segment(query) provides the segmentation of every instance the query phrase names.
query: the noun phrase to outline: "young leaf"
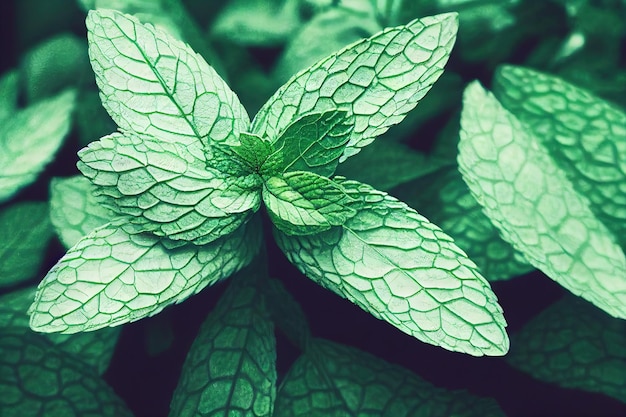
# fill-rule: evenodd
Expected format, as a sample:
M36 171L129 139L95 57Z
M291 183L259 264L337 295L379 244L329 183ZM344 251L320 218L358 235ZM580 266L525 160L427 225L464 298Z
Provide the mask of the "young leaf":
M527 261L567 289L593 303L613 316L626 318L626 257L609 231L591 212L586 198L575 191L563 171L559 170L546 151L532 134L488 92L476 82L469 85L465 92L461 126L458 161L460 170L473 195L482 206L485 213L500 231L502 237L524 255Z
M73 333L118 325L156 314L169 305L180 302L207 286L227 277L249 263L258 250L260 243L260 232L258 221L250 221L228 236L202 246L181 243L159 238L152 235L137 233L119 219L93 231L77 243L48 273L39 286L35 300L29 311L31 328L35 331Z
M117 124L123 129L152 135L162 141L192 144L200 140L205 146L214 141L235 145L240 132L248 129L249 117L236 96L212 68L188 46L148 24L142 24L133 17L110 10L99 9L88 13L87 20L90 59L94 70L104 106Z
M258 209L260 202L260 191L240 188L238 178L231 178L226 174L207 167L202 148L165 142L149 137L141 137L130 132L124 134L114 133L79 151L78 155L81 160L78 164L79 169L98 187L97 194L101 195L106 206L117 213L129 216L129 221L141 226L142 230L150 231L159 236L166 236L170 239L191 241L197 244L205 244L230 233L241 225Z
M17 70L12 70L7 72L0 77L0 122L4 123L4 121L14 113L17 107L17 103L19 90L19 75Z
M312 112L321 112L337 108L348 111L349 115L354 115L354 128L340 162L355 154L394 124L399 123L410 110L414 108L441 74L454 42L457 29L457 16L454 12L416 20L404 26L387 29L367 39L360 41L298 73L277 91L256 115L252 125L252 132L276 141L284 129L301 115Z
M504 413L493 399L475 397L463 391L452 391L436 387L403 368L391 364L359 350L324 340L315 339L308 350L292 365L278 393L274 417L333 417L356 416L399 417L437 417L444 416L467 417L504 417Z
M535 378L565 387L603 393L626 403L626 334L623 321L608 316L598 309L576 297L567 296L549 307L525 326L513 339L512 349L506 360L517 368L529 373Z
M496 74L494 82L494 93L503 106L513 113L520 122L531 127L535 137L542 141L559 167L564 170L578 192L589 198L592 210L605 225L626 245L626 154L626 113L617 107L556 77L521 67L502 66Z
M48 214L49 210L47 204L42 202L25 202L9 206L0 212L0 231L2 229L3 243L0 247L0 288L16 284L32 278L36 275L45 256L47 246L53 233Z
M349 195L362 201L357 214L340 226L324 232L308 236L290 236L276 230L275 236L279 245L290 261L312 280L356 304L376 317L385 320L404 332L425 342L451 350L476 355L502 355L507 352L509 341L504 329L506 324L496 297L472 261L436 226L403 203L366 185L353 181L338 180Z
M0 202L6 201L15 194L18 190L34 181L39 173L52 158L61 145L71 126L71 115L74 107L75 95L74 91L66 91L54 97L44 100L15 113L12 117L8 117L0 126Z
M53 178L50 183L50 219L56 231L66 248L70 248L86 235L94 229L107 223L114 218L114 213L101 205L93 194L96 188L88 179L82 176L74 176L66 178Z
M276 349L272 323L266 310L260 279L253 270L248 269L232 279L229 287L215 308L202 325L184 363L180 380L173 396L169 415L173 417L202 416L272 416L276 391Z
M91 366L87 366L77 358L57 349L47 340L40 335L15 329L4 329L0 335L0 413L3 417L46 416L69 416L131 417L132 414L123 402L97 373Z
M231 148L233 152L239 156L248 166L254 173L260 171L261 167L266 161L268 157L273 151L273 147L271 143L254 134L246 133L242 133L239 139L240 145Z
M271 220L278 229L289 235L306 235L320 232L342 224L356 213L350 205L353 201L339 185L328 178L304 171L286 172L283 177L270 177L265 181L262 195Z

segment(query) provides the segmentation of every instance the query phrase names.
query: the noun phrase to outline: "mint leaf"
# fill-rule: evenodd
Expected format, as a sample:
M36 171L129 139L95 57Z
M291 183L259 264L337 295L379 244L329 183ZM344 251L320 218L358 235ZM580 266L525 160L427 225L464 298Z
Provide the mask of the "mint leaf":
M251 172L259 172L262 166L266 161L268 157L273 151L273 147L271 143L256 135L244 132L239 136L240 145L232 147L232 151L247 164Z
M61 145L71 126L71 116L75 101L75 92L67 91L56 96L39 102L15 113L0 124L0 202L6 201L23 187L33 182L46 164L50 162Z
M17 70L12 70L3 74L0 78L0 121L4 122L9 117L14 113L17 107L17 103L19 91L19 75Z
M272 323L266 310L260 279L252 270L248 269L232 279L229 287L213 310L202 325L184 363L179 383L173 395L169 415L174 417L221 415L272 416L276 391L276 349Z
M307 276L322 286L351 301L377 318L385 320L404 332L422 341L451 350L477 355L503 355L508 349L508 338L504 329L506 324L496 297L472 261L436 226L403 203L386 194L354 181L338 180L350 196L362 202L356 215L349 219L340 227L309 236L290 236L276 230L275 235L277 242L290 261Z
M355 154L394 124L399 123L427 92L442 72L454 42L457 29L457 16L454 12L416 20L404 26L387 29L368 39L360 41L298 73L279 89L258 112L252 124L252 132L275 141L286 127L301 115L312 112L321 112L338 108L354 116L354 129L340 162Z
M0 334L0 413L3 417L43 416L76 416L131 417L131 413L124 403L97 373L94 368L87 366L77 358L55 348L53 344L41 336L30 332L24 332L19 329L4 329Z
M585 197L577 193L563 171L559 170L547 151L530 132L489 93L475 81L465 89L458 158L460 171L471 192L503 237L525 256L527 261L564 287L614 316L626 319L626 258L623 251L615 242L615 238L593 214Z
M41 202L25 202L11 205L0 211L0 231L2 229L3 243L0 247L0 288L17 284L32 278L37 274L46 254L46 249L53 232L48 215L48 204Z
M114 213L100 204L94 194L96 188L87 178L79 176L64 178L53 178L50 183L50 220L65 247L69 248L94 229L107 223L113 219Z
M270 177L265 181L262 195L271 220L278 229L289 235L306 235L320 232L342 224L356 213L350 205L353 201L339 185L328 178L304 171L286 172L283 177Z
M513 113L520 122L531 127L534 134L548 150L559 168L563 169L577 191L589 198L592 210L605 225L626 245L626 200L624 196L626 185L626 113L621 109L559 78L522 67L502 66L496 74L494 85L494 93L504 107Z
M452 391L436 387L405 369L387 362L357 349L320 339L315 339L308 350L296 360L289 371L278 393L274 417L329 417L352 416L403 417L437 417L441 416L470 417L480 416L503 417L504 413L493 399L475 397L463 391Z
M327 111L305 114L295 119L280 135L273 145L277 152L269 158L279 172L291 171L309 171L329 178L334 172L351 134L354 126L354 120L348 116L348 112L335 109Z
M154 138L139 136L130 132L111 134L81 150L78 154L81 161L77 164L82 173L98 186L97 193L102 196L104 204L117 213L129 216L129 221L141 225L141 229L175 240L185 240L200 244L208 243L235 230L258 209L260 202L260 191L240 188L236 179L207 167L202 148L160 141Z
M626 335L623 321L608 316L598 309L576 297L568 296L553 304L523 327L514 337L511 352L506 358L510 364L540 380L570 388L603 393L626 403L626 387L624 380L626 373Z
M77 243L48 273L39 286L35 300L29 311L31 315L30 325L34 331L45 332L73 333L118 325L156 314L169 305L180 302L207 286L227 277L249 263L258 250L260 242L259 224L255 221L249 222L228 236L203 246L184 244L133 231L129 225L118 219L93 231Z
M152 135L162 141L190 144L200 141L206 146L213 141L234 144L241 131L247 130L249 123L248 115L236 96L211 67L187 45L148 24L142 24L135 18L110 10L99 9L88 13L87 22L90 58L101 94L103 104L115 122L123 129Z

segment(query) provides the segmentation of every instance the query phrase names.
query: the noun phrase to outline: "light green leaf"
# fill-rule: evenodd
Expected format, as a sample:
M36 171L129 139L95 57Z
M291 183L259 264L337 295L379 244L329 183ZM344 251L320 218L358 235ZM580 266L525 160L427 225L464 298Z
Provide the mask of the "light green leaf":
M249 269L232 278L229 287L217 305L202 325L184 363L179 383L173 395L169 415L173 417L202 416L272 416L276 391L276 349L272 323L266 310L262 289L265 282L254 276L255 272Z
M48 204L41 202L25 202L11 205L0 211L0 226L2 241L0 248L0 288L13 285L33 278L38 272L46 253L47 247L53 232L48 215Z
M165 307L182 301L205 287L229 276L249 263L258 250L260 243L260 232L258 221L250 221L228 236L203 246L182 243L158 238L149 234L135 233L129 225L116 220L93 231L77 243L49 272L39 286L35 300L29 311L31 315L30 326L34 331L70 333L94 330L109 326L115 326L159 313Z
M0 125L0 202L6 201L23 187L32 183L43 169L53 158L56 152L60 147L71 126L71 116L75 101L75 92L67 91L54 97L44 100L15 113Z
M357 213L340 227L310 236L289 236L276 230L275 235L277 242L290 261L307 276L324 287L351 301L377 318L385 320L404 332L422 341L451 350L476 355L502 355L507 352L509 343L505 330L506 323L496 297L472 261L453 242L449 236L405 204L386 194L354 181L339 181L349 195L362 201Z
M593 303L613 316L626 318L626 258L611 234L590 210L588 200L576 192L564 172L558 169L546 150L531 133L488 92L476 82L469 85L465 92L461 126L458 161L460 170L473 195L482 206L485 213L500 231L502 237L522 253L530 263L567 289Z
M493 399L472 396L463 391L452 391L436 387L403 368L391 364L371 355L353 348L336 344L325 340L315 339L310 348L292 365L278 393L274 417L334 417L357 416L398 417L439 417L443 416L470 417L480 416L489 417L504 417L504 413Z
M266 161L269 155L274 151L271 143L256 135L243 132L239 138L240 145L232 147L233 152L241 158L248 166L252 172L258 172Z
M94 229L107 223L113 219L114 213L101 205L93 194L96 188L88 179L82 176L74 176L66 178L53 178L50 184L50 219L56 231L66 248L70 248L86 235Z
M10 70L2 75L0 78L0 121L3 123L9 117L14 114L17 107L17 103L19 91L19 74L17 70Z
M97 193L107 207L118 213L129 217L129 221L140 226L144 230L175 240L191 241L197 244L205 244L230 233L241 225L258 209L260 202L260 191L241 188L238 179L207 167L203 151L200 147L167 142L126 132L109 135L81 150L78 154L81 161L77 164L82 173L98 186Z
M124 403L97 373L93 367L87 366L77 358L55 348L53 344L40 335L18 329L4 329L0 334L0 413L4 417L43 417L56 416L71 417L90 416L113 417L129 417L133 415Z
M110 10L99 9L88 13L87 22L90 58L101 94L103 104L113 119L121 128L151 135L162 141L192 144L200 140L205 146L213 141L234 144L241 131L247 130L249 123L248 115L236 96L211 67L187 45L148 24L144 25L133 17Z
M608 316L598 309L576 297L566 296L530 321L513 339L511 351L506 360L517 368L530 374L537 379L565 387L603 393L626 403L626 334L623 321Z
M534 134L548 150L559 168L563 169L577 191L589 198L592 210L605 225L626 245L626 139L626 113L619 108L557 77L521 67L502 66L496 74L494 82L494 93L503 106L513 113L518 120L531 128Z
M289 235L306 235L320 232L342 224L356 213L350 205L354 200L347 195L340 185L325 177L305 171L286 172L283 177L270 177L265 181L262 195L271 220L278 229Z
M348 117L348 112L341 110L334 109L329 111L309 113L299 116L289 125L285 129L274 143L276 153L270 156L270 162L279 172L292 171L308 171L324 176L329 177L333 174L353 130L354 124L354 117Z
M94 367L101 376L106 371L114 352L121 328L107 328L93 332L89 332L71 335L61 334L48 334L42 335L55 344L57 348L70 356L73 356ZM29 326L29 318L27 311L35 296L36 287L28 287L6 294L0 298L0 329L19 328L31 333Z
M482 207L471 194L455 164L444 167L434 172L407 183L393 190L392 194L438 225L453 238L455 243L476 263L482 273L488 281L505 280L531 271L535 268L527 262L521 254L499 236L498 230L482 211Z
M279 89L261 109L253 121L252 132L276 141L282 131L294 120L305 113L320 112L337 108L348 111L350 115L354 115L355 127L340 162L355 154L394 124L399 123L427 92L442 72L454 42L457 29L457 16L454 12L415 20L407 25L387 29L367 39L360 41L298 73Z

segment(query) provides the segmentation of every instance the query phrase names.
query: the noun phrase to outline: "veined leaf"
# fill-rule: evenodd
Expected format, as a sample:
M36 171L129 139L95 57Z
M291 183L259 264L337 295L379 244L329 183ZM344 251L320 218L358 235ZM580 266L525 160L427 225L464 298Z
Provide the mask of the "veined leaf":
M0 334L0 413L4 417L37 417L60 416L75 417L82 416L131 417L132 414L123 402L96 372L95 368L88 366L74 356L59 350L50 342L40 335L15 329L4 329Z
M356 349L319 339L315 339L310 348L292 365L278 393L274 417L334 417L357 416L398 417L437 417L444 416L467 417L483 416L488 417L503 417L504 413L493 399L475 397L462 391L452 391L436 387L403 368L388 363L378 358Z
M354 200L347 195L340 185L325 177L305 171L286 172L283 177L270 177L265 181L262 195L271 220L278 229L289 235L306 235L320 232L342 224L356 213L350 205Z
M53 233L48 214L48 204L41 202L27 202L11 205L0 211L0 228L3 242L0 248L0 288L12 285L34 278L45 256L47 246Z
M585 197L577 193L563 171L559 170L546 150L530 132L489 93L476 82L467 87L464 96L458 159L461 173L470 190L494 225L500 230L501 236L523 254L529 262L567 289L593 303L613 316L626 319L626 257L613 236L593 214Z
M278 244L293 264L314 281L356 304L376 317L385 320L404 332L422 341L451 350L476 355L501 355L507 352L509 343L505 330L506 323L496 297L472 261L454 244L452 239L433 224L403 203L366 185L353 181L338 180L351 197L361 199L362 203L356 215L346 221L343 225L324 232L308 236L289 236L277 230L275 234Z
M589 198L592 210L626 247L626 139L626 113L617 107L559 78L521 67L502 66L496 74L494 85L494 93L503 106L513 113L520 122L531 127L534 134L548 150L559 167L564 170L578 192Z
M171 241L143 233L136 233L119 219L93 231L77 243L49 272L39 286L35 300L29 311L31 329L41 332L73 333L118 325L156 314L169 305L180 302L207 286L227 277L249 263L258 250L260 243L260 232L258 221L250 221L228 236L202 246Z
M623 321L606 315L600 310L577 297L567 296L553 304L530 322L517 334L513 336L512 349L506 360L513 366L530 374L535 378L565 387L603 393L626 403L626 334Z
M79 168L98 188L96 192L101 195L107 207L120 214L129 216L129 221L140 226L144 230L175 240L191 241L196 244L208 243L235 230L259 208L260 191L241 188L238 180L206 166L203 150L199 147L177 143L161 142L151 137L141 137L130 132L123 134L115 133L93 143L79 152Z
M400 122L408 111L414 108L441 74L453 45L457 29L457 16L454 12L415 20L407 25L387 29L367 39L360 41L298 73L279 89L261 109L253 121L252 132L276 141L283 130L298 117L306 113L339 109L348 111L349 115L354 115L354 128L340 162L355 154L391 126Z
M213 141L234 144L241 131L248 130L249 117L236 96L214 70L198 55L190 47L148 24L142 24L133 17L110 10L99 9L88 13L87 20L90 59L94 70L104 106L114 120L121 128L151 135L163 141L191 144L200 140L205 146Z
M184 363L180 380L173 395L170 411L171 417L204 416L272 416L276 391L276 349L272 323L266 310L262 287L266 282L255 276L255 272L248 269L232 279L229 287L213 310L202 325Z
M0 120L2 123L16 111L19 88L18 82L19 80L19 74L17 70L10 70L2 75L0 78Z
M107 223L115 217L114 213L101 205L93 194L96 188L88 179L82 176L75 176L66 178L53 178L50 184L50 219L56 231L64 245L69 248L94 229Z
M232 151L244 161L253 172L259 172L262 166L266 161L268 157L273 151L273 147L271 143L256 135L243 132L239 138L240 145L232 147Z
M71 126L71 116L75 102L75 93L71 91L66 91L54 97L41 101L18 112L4 120L0 127L0 202L6 201L20 189L34 181L46 164L50 162L61 145Z

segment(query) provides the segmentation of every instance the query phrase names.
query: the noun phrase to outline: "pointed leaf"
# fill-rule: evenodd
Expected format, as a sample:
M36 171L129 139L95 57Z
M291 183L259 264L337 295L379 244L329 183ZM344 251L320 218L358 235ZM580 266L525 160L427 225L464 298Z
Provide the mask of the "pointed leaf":
M249 263L258 250L260 242L259 224L255 221L248 222L230 235L203 246L185 244L134 232L120 221L116 220L95 230L78 242L49 272L39 286L35 300L29 311L31 328L36 331L71 333L93 330L108 326L115 326L159 313L166 306L180 302L207 286L227 277Z
M276 391L276 349L272 323L266 309L259 278L255 277L253 270L247 270L232 279L229 287L215 308L202 325L184 363L180 380L173 395L170 411L171 417L202 416L272 416Z
M436 226L403 203L366 185L353 181L339 181L349 195L363 200L357 214L339 227L310 236L289 236L276 230L275 234L278 244L293 264L314 281L356 304L376 317L387 321L404 332L422 341L451 350L476 355L503 355L508 349L508 338L504 329L506 325L501 308L487 281L481 276L473 262Z
M254 171L259 171L261 167L267 159L269 155L274 151L271 143L254 134L246 133L242 133L239 139L240 145L232 147L233 151Z
M387 29L368 39L360 41L298 73L276 92L258 113L253 122L252 132L275 141L289 124L305 113L326 111L337 108L348 111L350 115L354 115L355 127L340 162L355 154L394 124L399 123L427 92L442 72L454 42L457 29L457 16L454 12L415 20L407 25Z
M590 210L587 199L576 192L564 172L558 169L546 150L530 132L489 93L476 82L469 85L465 92L461 126L458 161L460 170L473 195L482 206L485 213L500 231L503 238L524 254L528 262L569 290L593 303L613 316L626 318L626 258L612 235Z
M200 140L206 146L212 141L234 144L240 132L248 128L249 118L237 97L211 67L187 45L149 24L143 25L134 17L110 10L99 9L88 13L87 22L90 58L101 94L103 104L113 119L121 128L152 135L163 141L191 144Z

